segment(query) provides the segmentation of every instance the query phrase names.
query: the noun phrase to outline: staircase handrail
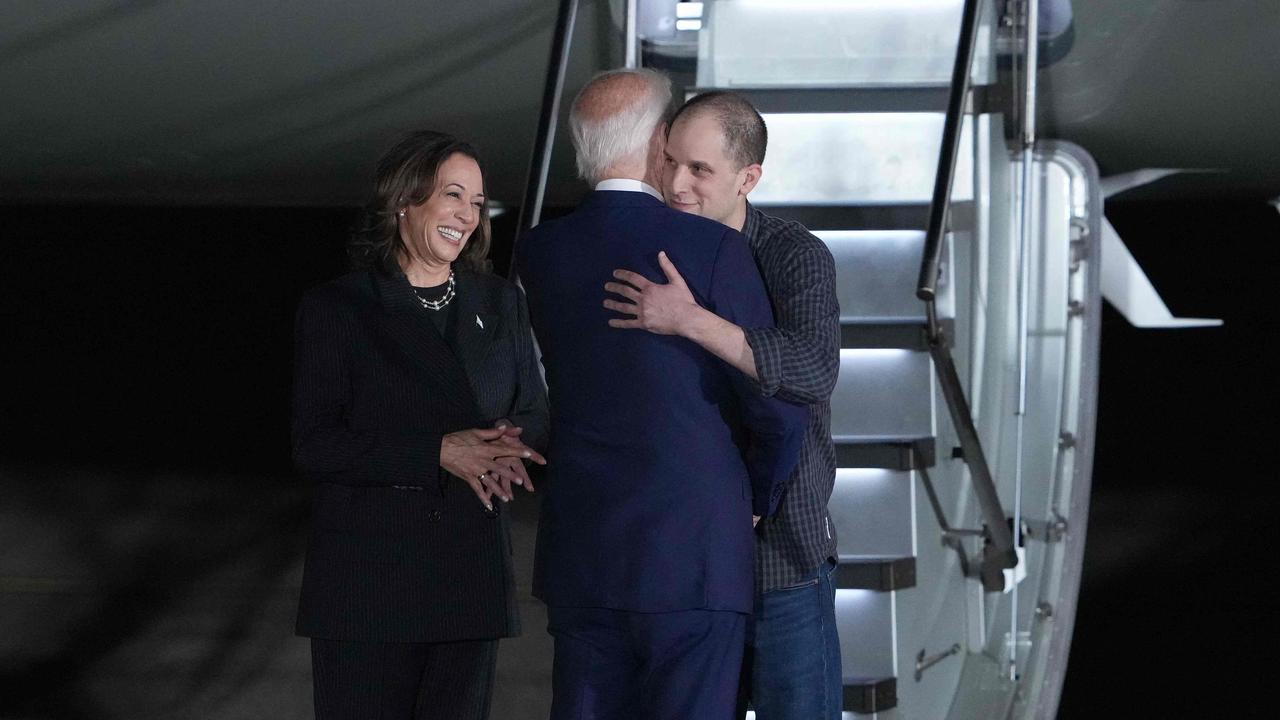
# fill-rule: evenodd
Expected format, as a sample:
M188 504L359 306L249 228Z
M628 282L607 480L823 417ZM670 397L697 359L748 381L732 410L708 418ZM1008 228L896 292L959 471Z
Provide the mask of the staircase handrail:
M972 61L977 29L977 15L983 0L965 0L944 125L939 159L931 201L921 266L918 278L916 294L919 299L931 304L935 299L941 259L943 233L950 210L950 201L966 101L969 93ZM930 326L931 334L937 328Z
M579 0L560 0L542 98L540 115L525 188L521 200L516 232L512 242L511 260L507 277L515 279L516 245L521 237L539 222L543 205L561 100L563 93L565 74L568 64L571 42Z
M985 589L993 591L1004 588L1003 570L1017 566L1012 530L1000 501L956 367L938 319L936 300L944 232L950 210L950 201L966 101L969 95L974 49L982 0L965 0L943 131L941 150L933 191L916 294L925 303L928 344L944 397L960 443L963 458L969 467L974 490L984 521L987 544L983 549L978 573Z

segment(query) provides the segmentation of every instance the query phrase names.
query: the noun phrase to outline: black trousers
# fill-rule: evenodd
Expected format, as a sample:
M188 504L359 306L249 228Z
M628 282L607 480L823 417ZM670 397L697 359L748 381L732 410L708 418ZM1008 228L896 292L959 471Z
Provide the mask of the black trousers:
M316 720L488 720L496 663L497 640L466 641L445 643L387 643L335 641L312 638L311 643Z

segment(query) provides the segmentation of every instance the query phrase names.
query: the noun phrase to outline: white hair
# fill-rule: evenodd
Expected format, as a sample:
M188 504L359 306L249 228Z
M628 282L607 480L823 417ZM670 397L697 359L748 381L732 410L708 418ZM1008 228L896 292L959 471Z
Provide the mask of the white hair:
M598 74L579 92L571 109L569 122L579 175L592 185L602 180L605 172L623 161L644 159L652 133L665 120L672 97L670 80L664 74L648 69L617 69ZM583 95L598 82L617 75L635 75L645 81L648 91L643 98L604 118L582 118L580 105Z

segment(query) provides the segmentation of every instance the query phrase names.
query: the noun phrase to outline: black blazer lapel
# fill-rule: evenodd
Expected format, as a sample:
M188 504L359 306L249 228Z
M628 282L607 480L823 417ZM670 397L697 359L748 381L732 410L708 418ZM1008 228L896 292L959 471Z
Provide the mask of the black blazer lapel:
M474 369L482 367L482 363L492 349L499 319L498 298L493 295L475 275L466 272L457 274L457 295L454 302L458 303L455 333L455 346L464 371L474 375ZM471 377L475 382L481 378Z
M451 415L471 426L480 421L480 412L467 375L459 360L428 318L423 315L423 310L405 277L389 277L379 273L374 273L383 311L377 314L377 321L382 330L417 364L429 375L429 381L441 391L436 395L441 403L447 405Z

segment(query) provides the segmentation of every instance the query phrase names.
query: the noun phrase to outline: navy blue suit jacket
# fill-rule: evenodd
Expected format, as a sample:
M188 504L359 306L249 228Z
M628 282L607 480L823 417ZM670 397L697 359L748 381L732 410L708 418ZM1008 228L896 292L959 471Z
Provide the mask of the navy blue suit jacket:
M550 605L661 612L701 608L750 612L753 604L753 543L751 514L771 515L797 459L807 417L804 408L766 397L741 373L687 339L607 326L616 314L602 307L603 286L615 268L628 268L665 283L656 255L665 249L701 305L744 328L773 325L768 297L744 236L722 224L667 208L662 202L642 192L595 191L569 216L542 223L520 241L517 262L546 371L551 411L547 496L542 501L533 592Z

